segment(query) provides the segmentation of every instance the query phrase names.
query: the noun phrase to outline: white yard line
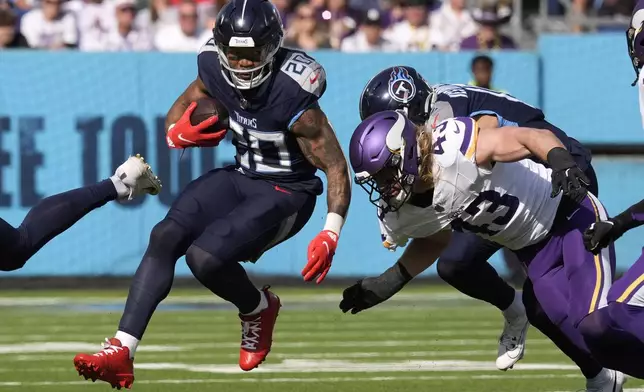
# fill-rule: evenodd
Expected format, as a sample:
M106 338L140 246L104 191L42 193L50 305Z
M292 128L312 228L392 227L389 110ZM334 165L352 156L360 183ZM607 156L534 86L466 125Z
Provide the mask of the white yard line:
M0 306L37 306L79 304L118 305L124 305L125 297L4 297L0 297ZM437 292L433 293L430 292L426 293L400 293L386 302L391 303L396 302L415 301L429 302L462 300L474 302L474 300L458 292ZM341 296L341 289L336 293L314 294L289 294L279 295L284 302L329 303L339 303ZM215 296L207 295L201 296L184 296L170 297L164 300L163 304L223 304L227 302Z
M459 351L449 350L447 351L407 351L373 352L356 352L314 353L271 353L270 358L287 359L333 359L337 358L346 359L375 358L417 358L421 357L436 358L456 358L476 356L488 356L491 358L496 358L497 350L461 350ZM198 352L188 352L146 353L138 355L138 359L143 357L146 361L155 360L166 360L170 359L175 360L183 358L196 359L236 359L240 355L236 353ZM12 355L0 356L0 363L11 361L66 361L70 359L70 354L40 354L42 353ZM530 357L541 355L555 355L560 352L554 348L552 349L532 349L528 351Z
M342 340L310 342L305 341L277 342L275 347L286 348L333 347L339 348L356 347L421 347L484 346L495 345L490 339L478 340L441 339L432 341L416 340L392 340L358 341L340 341ZM0 354L17 354L63 352L92 352L100 350L100 339L96 339L97 343L91 343L74 341L64 342L37 342L14 344L6 344L0 345ZM170 352L225 348L239 348L239 342L222 342L220 343L203 343L172 345L163 345L143 344L138 348L138 352ZM528 341L530 346L540 346L553 344L548 340L535 338Z
M497 371L495 364L491 361L442 360L428 361L417 360L394 362L357 362L338 360L316 360L288 359L278 364L265 364L253 371L260 373L316 373L375 372L458 372L481 371ZM183 370L191 372L222 374L241 374L245 373L236 365L207 365L172 363L137 363L134 368L149 370ZM530 364L517 364L514 368L518 370L576 370L578 366L567 364L546 364L534 363Z
M405 330L397 331L387 330L371 331L367 332L358 330L312 331L276 331L273 335L275 339L287 339L292 340L313 338L317 340L322 339L329 339L350 340L367 336L371 339L382 337L383 338L428 337L428 338L437 337L487 337L495 341L501 333L502 328L470 330L443 330L432 328L424 330ZM35 341L87 340L100 339L100 335L94 334L73 334L66 333L62 334L5 334L0 337L0 342ZM239 336L239 331L232 330L226 333L216 332L202 332L198 333L190 332L180 334L183 341L200 341L225 340ZM146 340L175 340L178 333L160 333L151 331L146 336Z
M200 379L175 379L153 380L136 380L134 384L169 384L217 384L240 383L298 383L309 384L313 383L346 382L364 382L369 381L374 382L397 381L459 381L465 379L485 381L490 380L512 379L516 380L582 378L576 373L564 374L539 374L517 375L509 374L487 375L459 375L431 376L427 375L405 376L356 377L331 377L327 378L295 377L283 377L275 378L263 377L259 378L249 377L240 378ZM42 381L40 382L0 382L0 387L16 387L79 386L97 385L101 387L106 386L102 383L93 384L87 381ZM639 390L625 390L625 392L639 392Z

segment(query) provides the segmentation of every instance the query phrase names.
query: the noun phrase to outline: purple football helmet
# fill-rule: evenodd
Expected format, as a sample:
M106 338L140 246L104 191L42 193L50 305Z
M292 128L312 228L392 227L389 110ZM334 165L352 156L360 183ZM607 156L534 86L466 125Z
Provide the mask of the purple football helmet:
M399 111L383 111L372 115L361 122L355 130L350 141L350 161L355 174L355 181L369 194L370 202L380 208L382 214L399 209L411 197L411 190L418 177L418 165L419 165L415 124Z
M633 87L636 83L639 75L639 71L644 65L644 33L643 26L638 27L640 28L635 28L631 26L627 29L626 34L628 49L629 56L632 62L636 75L635 80L632 85Z

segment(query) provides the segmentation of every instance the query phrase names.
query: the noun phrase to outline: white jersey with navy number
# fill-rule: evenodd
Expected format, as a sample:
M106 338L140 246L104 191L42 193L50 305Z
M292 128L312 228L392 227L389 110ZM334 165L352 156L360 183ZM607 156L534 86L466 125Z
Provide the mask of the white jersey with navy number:
M219 61L217 49L212 38L201 49L198 56L198 73L210 96L225 106L229 113L230 128L233 132L233 143L236 148L236 161L240 171L249 176L273 182L289 189L306 191L317 194L322 192L322 182L315 174L317 170L305 157L291 131L293 125L306 110L317 107L319 98L323 95L326 89L326 74L324 68L304 52L284 48L280 48L275 57L271 77L251 92L241 92L228 84Z
M556 215L561 195L551 199L551 169L529 159L524 159L517 162L507 163L495 162L493 167L487 168L477 165L475 158L478 128L475 120L469 117L458 117L443 121L432 132L434 146L433 153L433 168L434 184L433 209L443 212L451 222L452 228L473 233L514 250L534 244L542 240L548 235Z

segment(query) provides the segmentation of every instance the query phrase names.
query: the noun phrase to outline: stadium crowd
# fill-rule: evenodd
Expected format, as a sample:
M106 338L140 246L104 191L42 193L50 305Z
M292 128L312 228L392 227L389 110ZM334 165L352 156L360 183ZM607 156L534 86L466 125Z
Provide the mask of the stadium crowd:
M328 48L351 52L382 51L455 51L461 49L514 49L516 45L513 39L501 33L500 29L511 19L512 7L503 0L475 0L476 4L467 7L466 0L444 0L442 4L426 0L276 0L274 4L280 11L287 33L284 44L306 50ZM217 11L226 0L0 0L0 48L77 49L84 51L132 51L195 52L203 43L213 27Z
M280 11L287 32L285 45L306 50L333 49L351 52L386 51L439 51L513 49L518 46L511 37L501 32L512 16L512 7L508 0L473 0L471 5L465 0L387 0L275 0L274 4ZM84 51L132 51L195 52L203 43L214 25L216 12L226 0L0 0L0 48L77 49ZM588 12L597 15L630 16L633 0L571 0L569 12ZM562 14L561 0L549 0L548 12L553 15Z

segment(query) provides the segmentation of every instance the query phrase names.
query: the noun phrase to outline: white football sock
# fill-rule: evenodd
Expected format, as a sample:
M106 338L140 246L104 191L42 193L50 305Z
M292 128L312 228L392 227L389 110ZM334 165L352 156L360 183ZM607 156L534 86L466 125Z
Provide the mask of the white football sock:
M522 300L522 293L518 292L515 292L515 297L511 305L505 310L503 312L504 317L508 320L512 320L518 317L525 315L525 309Z
M266 297L266 294L262 291L258 290L260 294L260 301L257 307L251 312L243 315L248 316L257 314L268 307L268 301Z
M124 347L128 347L130 352L130 358L134 358L134 355L139 343L139 340L131 335L121 331L117 331L115 338L119 340Z
M130 192L129 188L122 182L122 180L115 175L114 175L110 177L110 179L114 185L118 195L118 198L121 199L129 196Z

